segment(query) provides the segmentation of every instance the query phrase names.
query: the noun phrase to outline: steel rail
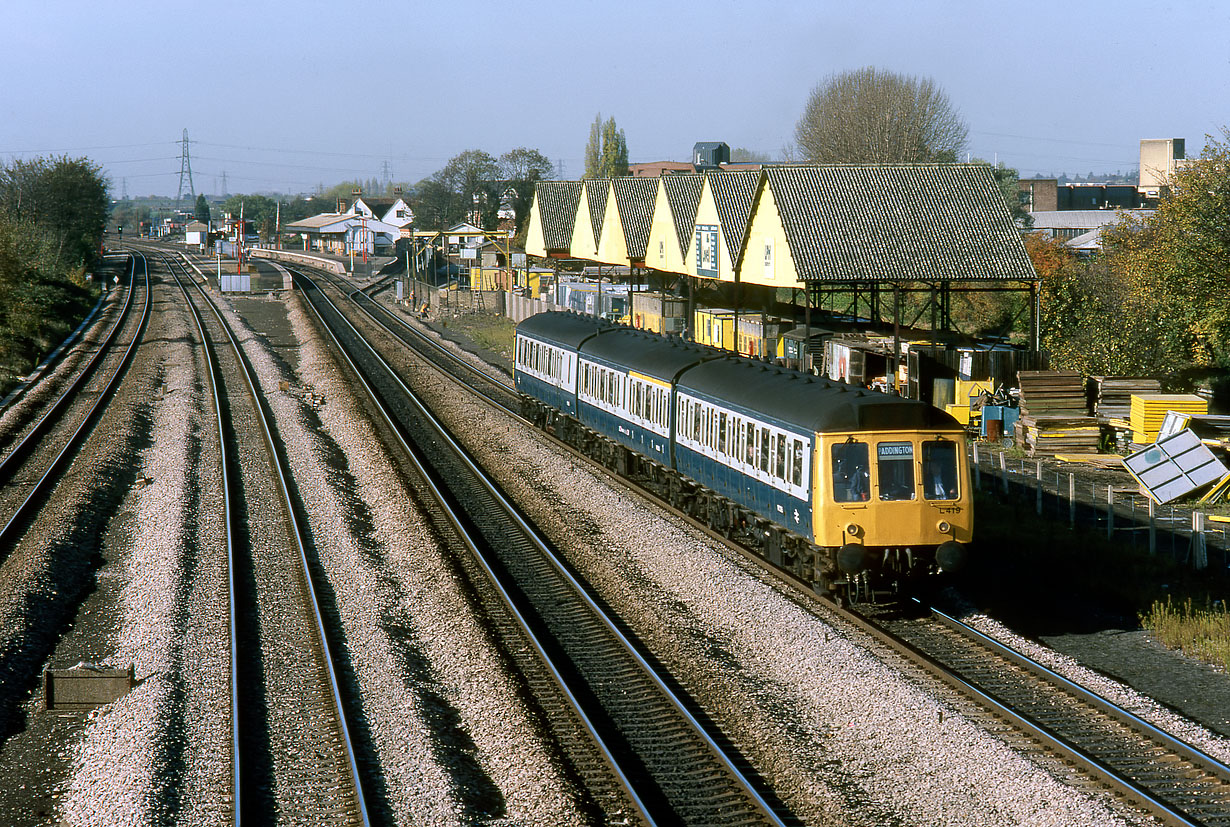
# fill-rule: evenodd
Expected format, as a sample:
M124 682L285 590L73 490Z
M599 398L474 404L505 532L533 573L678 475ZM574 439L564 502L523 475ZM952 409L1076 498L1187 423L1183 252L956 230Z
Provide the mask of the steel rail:
M128 291L117 320L92 357L70 384L25 436L0 461L0 483L7 482L11 464L14 469L33 446L55 423L58 417L73 400L109 353L112 345L127 320L135 292L134 279L136 267L136 257L132 255Z
M5 557L14 540L14 536L30 514L34 504L49 488L51 484L68 464L72 456L93 426L118 385L142 339L149 316L151 303L148 264L143 254L133 253L133 273L130 277L129 300L135 290L132 284L136 268L136 258L140 255L144 271L145 300L140 321L137 326L132 339L117 367L89 409L81 422L31 489L27 496L0 531L0 560ZM127 319L127 310L122 318Z
M218 435L226 540L226 557L228 590L230 649L231 744L232 758L232 820L235 827L240 827L242 816L241 764L238 662L237 604L235 580L235 537L234 512L230 482L232 471L226 448L226 432L221 400L222 377L220 368L215 362L203 320L185 285L171 267L172 273L194 318L201 340L214 407L214 417Z
M1199 769L1230 785L1230 766L1192 745L1176 737L1132 712L1058 673L1024 654L934 607L924 607L941 623L1048 682L1057 686L1079 700L1126 724L1130 728L1161 745L1166 750L1184 759ZM1167 806L1167 815L1177 815L1173 809ZM915 598L914 602L921 606L921 602Z
M326 673L348 771L355 793L358 816L362 825L370 825L371 821L364 795L354 747L351 737L331 649L329 645L315 583L307 556L303 528L297 516L287 480L290 474L276 448L275 431L252 369L241 346L221 312L199 283L189 275L183 265L168 256L168 261L173 262L172 275L176 266L181 268L197 290L223 329L240 365L247 391L252 399L262 434L271 462L298 555L304 581L305 592L322 655L323 664ZM232 610L232 639L235 634L235 616ZM235 659L232 657L232 680L235 680Z
M1087 767L1093 775L1112 788L1142 804L1167 823L1181 827L1200 824L1159 799L1139 784L1052 734L967 681L952 673L903 641L888 644L913 660L926 659L925 666L950 684L965 691L995 713L1012 720L1050 749L1071 761ZM936 609L930 609L939 620L955 629L961 627L993 649L1027 669L1036 670L1087 702L1157 740L1167 749L1213 776L1230 779L1230 768L1215 758L1163 731L1125 709L1121 708ZM371 286L355 289L343 284L340 288L352 302L374 322L396 337L401 338L354 296L361 295L399 325L439 354L490 382L491 378L440 345L375 301L366 292ZM682 517L715 539L733 548L771 573L794 584L798 582L787 573L775 568L759 557L707 528L702 524L653 497L655 502ZM879 640L892 634L839 607L840 613L856 620L856 624ZM634 483L599 466L609 478L638 493L645 493ZM520 414L488 399L493 403L520 419Z
M1202 822L1193 821L1132 780L1123 776L1116 770L1052 733L1044 726L985 691L903 639L870 620L850 610L824 601L827 606L845 620L875 640L887 646L911 662L918 664L944 683L973 699L985 709L1025 733L1068 763L1079 766L1113 791L1141 805L1166 824L1175 827L1202 827Z
M366 304L355 297L359 296L380 310L382 314L436 353L462 368L470 374L476 376L485 382L501 385L507 393L516 395L515 389L504 385L474 366L470 364L445 347L402 319L365 292L370 286L363 288L355 288L334 275L320 271L336 287L344 293L349 300L375 323L383 328L396 338L405 341L397 332L370 310ZM510 410L477 387L471 389L482 395L504 410ZM293 273L297 271L286 268Z
M784 825L783 821L750 781L734 763L724 750L634 644L593 598L586 587L576 579L566 564L557 556L535 528L524 517L519 509L511 503L438 419L405 384L393 369L366 340L323 292L319 293L383 367L432 428L462 462L473 476L516 524L526 538L578 594L593 614L636 662L677 712L692 728L726 770L737 782L741 789L773 824ZM314 286L310 278L301 276Z
M479 564L506 607L570 704L606 762L638 809L638 813L650 826L655 823L624 771L585 711L560 670L534 632L484 553L475 542L464 521L454 508L445 492L439 487L416 450L409 445L402 431L378 394L310 299L306 303L370 398L375 402L378 411L395 436L405 455L410 459L415 471L432 495L467 550ZM369 345L369 349L396 379L396 374ZM417 399L402 385L410 399ZM325 301L329 301L328 297L321 293Z

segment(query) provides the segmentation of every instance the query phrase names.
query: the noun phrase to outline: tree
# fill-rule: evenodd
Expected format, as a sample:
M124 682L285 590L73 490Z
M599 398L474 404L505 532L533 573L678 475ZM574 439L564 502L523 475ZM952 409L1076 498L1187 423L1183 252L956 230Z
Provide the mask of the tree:
M968 128L945 94L933 80L898 74L870 67L831 75L812 91L803 115L796 125L795 141L802 160L815 163L911 163L955 161L968 142Z
M537 150L519 147L502 155L499 160L500 173L507 186L513 193L512 204L516 234L520 234L528 218L536 183L554 175L554 168L551 162Z
M233 195L223 203L223 212L237 219L242 215L245 222L250 222L257 230L259 234L267 240L272 239L276 225L276 218L278 210L278 201L263 195Z
M623 130L619 130L613 117L604 124L602 135L602 177L608 178L628 175L628 157L626 139Z
M585 153L585 178L608 178L628 175L628 153L625 132L618 128L614 118L609 118L604 124L599 113L591 127L590 134Z
M730 159L733 162L760 163L765 163L773 160L769 154L753 150L743 147L737 147L731 150Z
M416 186L412 205L416 218L416 224L422 228L443 230L449 226L474 216L483 229L494 229L498 219L501 177L499 164L490 154L481 150L467 150L454 157L440 170Z
M602 166L602 147L601 140L602 120L599 112L591 126L585 152L585 167L584 178L602 177L600 173Z
M106 182L98 165L86 158L71 159L65 156L49 159L38 158L31 161L15 160L7 167L0 167L0 207L12 220L29 220L40 232L52 236L59 265L65 270L92 261L100 248L109 205Z
M1169 190L1153 215L1139 222L1128 216L1102 232L1107 265L1138 306L1150 308L1155 324L1151 337L1163 347L1170 368L1186 363L1202 367L1230 368L1230 142L1230 132L1223 128L1223 141L1207 136L1204 152L1175 173Z
M211 220L211 211L207 200L203 194L197 196L194 213L195 212L195 219L209 227Z
M37 358L65 335L84 315L91 301L84 277L100 250L108 203L106 185L99 167L87 159L18 160L0 168L0 394L4 393L15 377L30 370Z

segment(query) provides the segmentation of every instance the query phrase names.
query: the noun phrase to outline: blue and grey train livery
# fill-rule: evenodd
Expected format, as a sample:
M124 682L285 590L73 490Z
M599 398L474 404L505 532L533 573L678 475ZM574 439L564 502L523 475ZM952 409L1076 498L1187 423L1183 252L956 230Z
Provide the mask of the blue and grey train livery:
M972 536L973 519L965 433L952 416L924 403L874 392L574 313L547 311L517 325L515 379L528 418L729 536L738 536L771 561L825 590L841 584L856 592L878 578L896 580L960 566Z

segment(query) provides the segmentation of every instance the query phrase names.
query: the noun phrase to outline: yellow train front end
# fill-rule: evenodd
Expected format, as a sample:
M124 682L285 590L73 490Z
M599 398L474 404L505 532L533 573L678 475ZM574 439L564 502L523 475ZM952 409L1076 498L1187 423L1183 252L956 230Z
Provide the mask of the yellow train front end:
M942 571L954 571L963 566L973 534L972 489L965 433L959 429L928 431L869 431L817 434L813 478L813 525L815 544L829 551L820 579L837 584L859 582L869 588L874 580L897 582Z

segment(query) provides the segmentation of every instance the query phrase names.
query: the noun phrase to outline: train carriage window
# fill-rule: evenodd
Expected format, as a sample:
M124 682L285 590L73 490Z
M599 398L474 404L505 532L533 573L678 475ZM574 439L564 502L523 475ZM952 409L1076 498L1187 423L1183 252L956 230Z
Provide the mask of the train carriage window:
M913 500L917 496L914 475L914 444L909 442L879 442L877 446L877 467L879 499L884 500Z
M777 435L776 440L775 463L775 477L782 480L786 480L786 462L787 442L784 435Z
M848 442L832 445L832 454L833 495L836 502L852 502L867 501L870 489L868 447L866 443L854 441L852 437Z
M693 424L692 435L692 439L698 442L700 441L700 418L701 414L699 404L694 401L691 403L692 407L692 420Z
M755 439L756 429L753 424L747 422L746 431L746 461L748 466L754 468L755 464Z
M929 500L950 500L957 499L959 495L957 453L957 445L954 441L943 440L922 443L922 466L924 497Z
M726 430L727 428L727 415L724 411L719 414L718 437L718 441L717 450L722 454L726 454L727 436Z
M759 459L759 467L762 473L768 473L769 467L769 432L767 428L761 426L760 430Z
M803 441L796 439L792 440L793 458L792 476L791 481L793 485L797 487L802 485L803 457Z

